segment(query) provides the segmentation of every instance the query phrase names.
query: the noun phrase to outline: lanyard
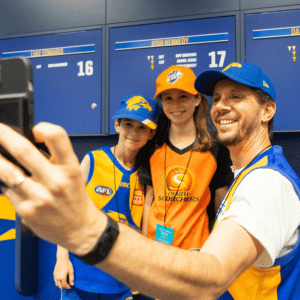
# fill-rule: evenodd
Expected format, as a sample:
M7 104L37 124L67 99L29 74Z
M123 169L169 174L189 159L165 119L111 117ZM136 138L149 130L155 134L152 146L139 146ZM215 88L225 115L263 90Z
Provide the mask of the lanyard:
M113 166L114 183L115 193L117 209L119 222L123 223L120 217L119 203L118 202L116 183L116 176L115 172L116 166L115 147L113 149L113 155L114 159L113 162L114 168ZM133 206L133 202L136 189L137 179L138 175L136 174L135 182L134 186L133 195L131 201L131 205L129 206L130 214ZM130 186L129 188L129 204L130 202ZM130 176L129 179L130 181ZM122 182L122 177L121 180ZM119 185L120 187L120 184ZM118 188L119 190L119 187Z
M226 201L226 195L229 195L234 185L234 181L235 183L243 172L245 170L250 166L257 157L269 148L273 146L270 143L269 145L262 149L250 162L238 175L234 180L232 183L230 188L223 199L221 203L215 218L215 223L220 213L225 205Z

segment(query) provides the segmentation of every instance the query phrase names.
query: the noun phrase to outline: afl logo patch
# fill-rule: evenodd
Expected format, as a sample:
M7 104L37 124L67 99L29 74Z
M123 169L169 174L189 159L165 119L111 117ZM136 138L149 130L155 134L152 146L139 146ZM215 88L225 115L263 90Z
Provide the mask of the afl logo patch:
M103 196L109 196L113 194L113 190L110 188L106 186L103 186L99 185L94 188L96 189L94 189L97 194Z

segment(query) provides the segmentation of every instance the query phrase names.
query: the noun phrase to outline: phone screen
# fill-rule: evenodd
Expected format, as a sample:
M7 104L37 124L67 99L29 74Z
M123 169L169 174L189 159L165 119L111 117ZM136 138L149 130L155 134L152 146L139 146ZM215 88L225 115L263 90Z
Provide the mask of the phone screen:
M23 58L12 58L10 59L0 59L0 122L10 126L15 130L23 135L32 141L32 137L31 130L34 122L33 99L33 94L32 71L30 60ZM29 175L29 173L0 145L0 153L10 160L15 164L19 166Z
M23 119L19 117L22 112L22 105L19 101L12 99L8 101L2 100L0 103L0 122L8 125L12 127L21 128L23 127L22 120Z
M0 122L10 126L15 130L20 133L24 135L28 138L31 138L30 133L31 128L33 124L29 117L30 113L29 103L27 103L26 99L0 99Z
M24 58L13 58L9 59L0 59L0 122L10 126L18 132L22 134L33 142L31 131L34 121L34 114L32 68L29 60ZM21 295L30 296L38 293L38 239L33 232L22 223L20 217L16 214L15 260L15 285L17 290ZM30 173L24 168L0 145L0 153L24 170L29 177ZM0 187L6 185L1 180Z

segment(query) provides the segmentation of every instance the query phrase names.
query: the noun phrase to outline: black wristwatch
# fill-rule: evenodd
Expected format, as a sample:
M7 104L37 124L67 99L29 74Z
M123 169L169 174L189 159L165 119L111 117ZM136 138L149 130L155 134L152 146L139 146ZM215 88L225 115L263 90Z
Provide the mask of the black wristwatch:
M112 217L107 216L108 221L105 229L98 241L92 250L88 253L82 256L79 256L75 254L74 253L75 257L76 257L85 263L89 265L95 265L102 261L106 258L114 244L119 234L119 232L118 223L111 218Z

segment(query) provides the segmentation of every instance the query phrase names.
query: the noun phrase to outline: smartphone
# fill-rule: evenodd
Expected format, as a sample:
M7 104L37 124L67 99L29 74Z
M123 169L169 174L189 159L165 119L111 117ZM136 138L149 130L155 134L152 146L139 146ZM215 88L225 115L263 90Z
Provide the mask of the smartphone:
M32 129L34 122L34 102L33 75L31 63L29 59L18 57L19 58L0 59L0 122L9 125L15 130L20 133L33 142ZM20 217L16 214L16 220L15 225L16 229L15 248L15 287L19 294L26 296L32 296L38 292L38 237L26 226L22 222ZM15 164L21 167L29 177L30 173L23 167L0 145L0 153ZM0 187L6 184L0 181Z
M33 142L32 129L34 122L34 106L33 75L31 63L28 59L20 57L15 58L0 59L0 122L11 126L12 128L26 137ZM0 153L24 170L27 175L31 174L24 168L0 145ZM5 186L4 182L0 182L0 186Z

